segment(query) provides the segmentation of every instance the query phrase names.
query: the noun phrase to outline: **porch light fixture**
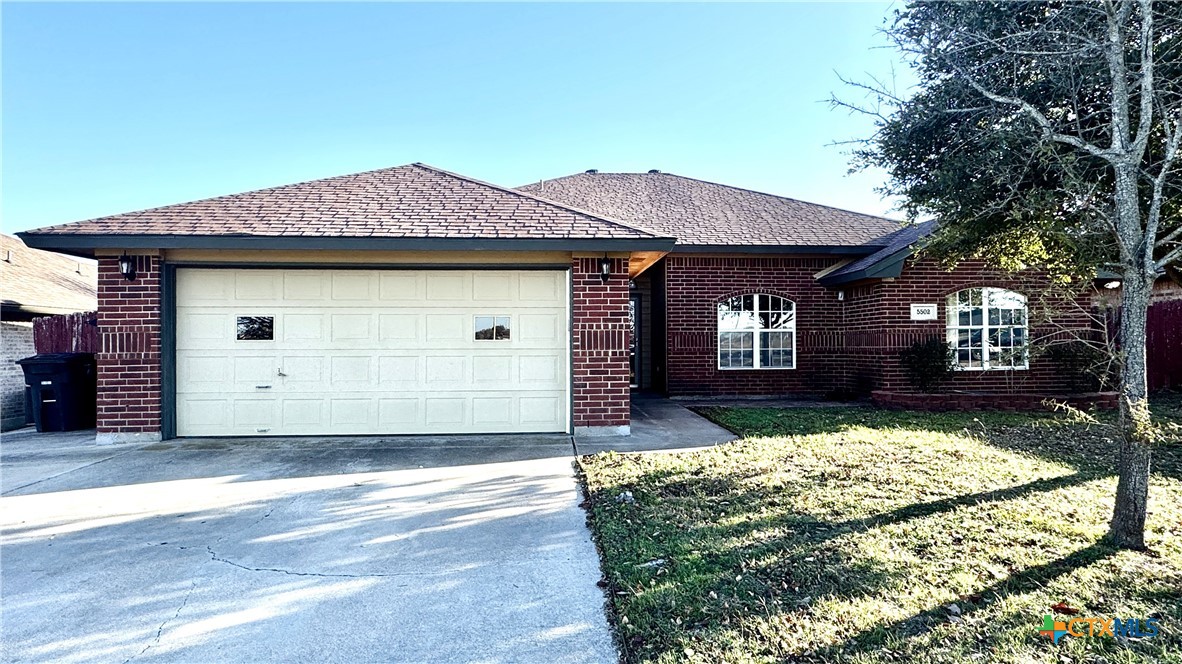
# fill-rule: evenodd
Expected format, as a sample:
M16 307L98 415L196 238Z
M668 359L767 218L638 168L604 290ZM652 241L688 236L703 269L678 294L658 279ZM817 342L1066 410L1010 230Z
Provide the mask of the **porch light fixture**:
M599 271L602 282L606 283L610 278L612 267L612 259L606 254L598 260Z
M135 263L134 259L126 254L123 254L119 259L119 270L121 275L126 279L130 281L135 279L136 274L135 267Z

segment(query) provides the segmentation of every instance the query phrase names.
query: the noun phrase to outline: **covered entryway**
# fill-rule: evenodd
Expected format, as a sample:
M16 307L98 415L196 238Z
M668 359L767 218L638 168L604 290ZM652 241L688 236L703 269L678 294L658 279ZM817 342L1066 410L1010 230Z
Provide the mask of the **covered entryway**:
M570 428L569 271L562 270L346 269L240 269L178 268L176 272L176 406L177 436L259 436L379 434L568 432Z

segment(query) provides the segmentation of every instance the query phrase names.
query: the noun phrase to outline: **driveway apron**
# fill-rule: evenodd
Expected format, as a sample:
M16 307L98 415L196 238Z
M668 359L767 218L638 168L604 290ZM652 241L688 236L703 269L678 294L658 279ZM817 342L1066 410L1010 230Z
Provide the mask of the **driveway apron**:
M613 662L617 657L605 617L598 558L579 505L569 437L506 440L474 436L453 439L197 440L121 448L97 448L76 438L5 434L3 463L2 534L3 660L10 661L182 661Z

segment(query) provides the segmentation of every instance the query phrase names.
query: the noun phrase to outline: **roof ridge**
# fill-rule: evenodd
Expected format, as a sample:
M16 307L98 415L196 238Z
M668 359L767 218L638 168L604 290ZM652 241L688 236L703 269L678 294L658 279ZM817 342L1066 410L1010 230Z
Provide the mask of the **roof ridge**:
M575 173L539 181L522 186L544 185L544 183L573 178L585 175L593 177L599 175L664 175L726 188L732 190L745 192L775 198L782 200L825 208L859 216L889 221L900 224L905 224L905 220L894 219L889 217L854 211L834 206L752 189L674 173L663 171L657 173L620 171L616 172L600 172L593 173Z
M656 238L662 238L666 237L650 229L637 226L609 217L586 210L524 192L453 172L420 162L415 162L410 165L439 173L515 195L530 200L557 207L589 217L593 219L620 226L627 229L644 233Z
M777 199L821 207L870 218L886 220L902 225L906 221L889 218L884 216L868 214L834 206L781 195L712 181L673 173L661 172L660 175L667 175L684 179L760 195L769 196Z

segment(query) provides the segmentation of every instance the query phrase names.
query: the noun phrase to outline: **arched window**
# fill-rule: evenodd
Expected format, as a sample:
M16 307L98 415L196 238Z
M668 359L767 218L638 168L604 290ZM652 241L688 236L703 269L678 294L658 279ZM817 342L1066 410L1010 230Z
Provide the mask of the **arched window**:
M947 303L947 340L955 351L957 367L962 370L1028 369L1028 322L1026 297L1018 293L1000 288L971 288L949 295Z
M764 294L749 294L728 298L718 304L718 368L723 369L793 369L795 365L795 306L792 301L779 296Z

